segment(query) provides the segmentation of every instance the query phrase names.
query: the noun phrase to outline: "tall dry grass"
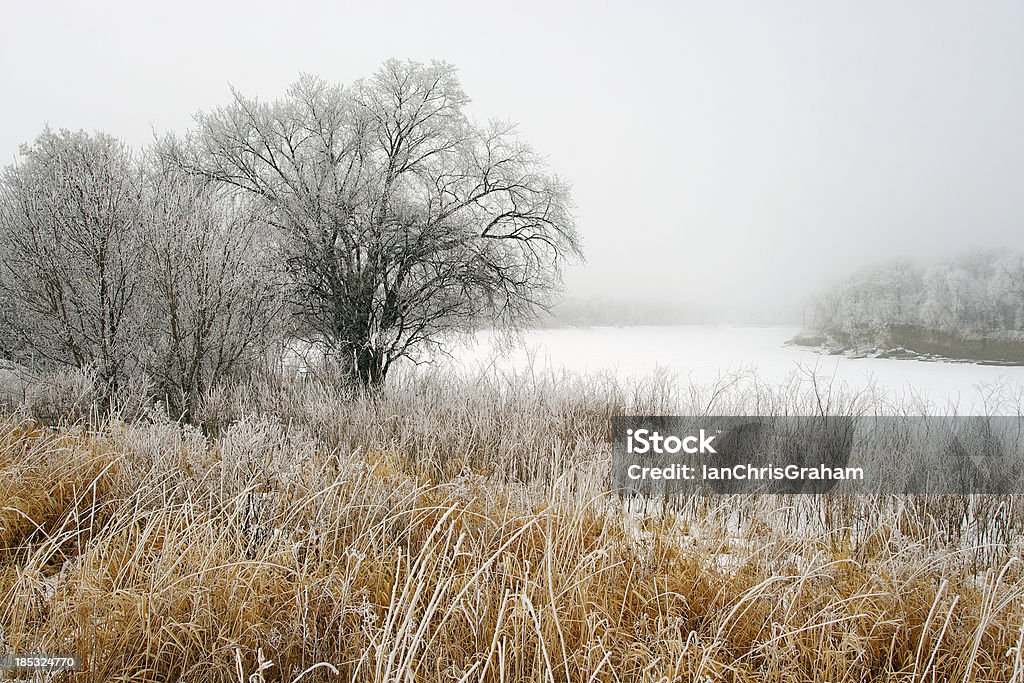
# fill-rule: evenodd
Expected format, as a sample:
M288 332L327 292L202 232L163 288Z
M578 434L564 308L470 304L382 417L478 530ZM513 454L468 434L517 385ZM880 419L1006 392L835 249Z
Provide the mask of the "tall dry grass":
M464 377L420 373L403 377L380 397L349 395L323 384L262 378L218 389L209 398L201 427L171 423L155 410L101 416L87 411L45 427L26 410L0 420L0 651L81 653L87 665L76 681L772 681L1024 681L1024 574L1018 542L1021 514L1013 497L707 497L666 504L620 500L606 495L610 415L636 413L807 411L825 402L836 412L879 409L879 396L834 391L796 377L790 385L764 386L752 377L730 377L711 387L691 387L664 376L628 386L606 379L554 374Z

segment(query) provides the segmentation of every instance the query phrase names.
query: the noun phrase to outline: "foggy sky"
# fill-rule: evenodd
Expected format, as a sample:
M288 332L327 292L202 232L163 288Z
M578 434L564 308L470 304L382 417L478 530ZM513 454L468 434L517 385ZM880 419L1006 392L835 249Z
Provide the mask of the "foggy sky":
M0 163L13 162L19 144L33 139L45 126L107 131L141 147L159 133L188 128L194 112L228 102L230 83L246 94L274 99L303 71L346 83L370 74L387 58L443 59L457 65L475 117L517 120L521 134L572 184L588 263L567 273L569 292L578 296L685 300L749 311L788 306L859 266L900 256L931 260L974 247L1024 247L1024 2L661 2L600 4L533 0L511 3L401 1L389 3L179 2L163 10L137 2L10 2L0 13Z

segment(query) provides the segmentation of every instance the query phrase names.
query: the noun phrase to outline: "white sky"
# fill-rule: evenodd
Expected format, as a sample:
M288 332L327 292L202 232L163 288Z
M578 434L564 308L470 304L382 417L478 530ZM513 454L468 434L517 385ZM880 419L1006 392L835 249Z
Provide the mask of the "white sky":
M573 184L588 263L568 274L570 293L696 301L752 309L793 301L860 265L897 256L933 258L971 247L1024 248L1024 2L620 2L615 4L544 2L177 2L162 10L141 2L7 2L0 12L0 163L14 161L18 144L32 140L44 126L103 130L142 146L157 132L186 129L195 111L227 102L229 82L245 93L273 99L304 70L343 83L370 74L387 57L447 60L457 65L475 117L518 120L522 134Z

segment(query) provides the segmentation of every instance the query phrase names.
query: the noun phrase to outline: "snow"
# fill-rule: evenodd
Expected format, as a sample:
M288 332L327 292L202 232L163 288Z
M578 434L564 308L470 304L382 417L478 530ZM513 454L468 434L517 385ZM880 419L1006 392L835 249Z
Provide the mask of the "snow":
M800 329L793 327L769 326L706 326L692 325L655 327L606 327L535 330L526 332L521 346L504 349L489 332L479 333L474 344L453 349L453 365L468 370L493 364L500 369L563 369L580 373L611 373L620 379L641 378L661 369L673 372L682 380L702 384L711 383L724 374L742 370L754 370L762 381L779 384L795 372L811 372L857 391L872 384L887 391L892 398L931 402L930 414L983 414L987 412L1016 414L1016 408L1007 407L1024 393L1024 366L999 366L935 361L827 356L811 348L785 345ZM994 398L1000 404L992 409Z

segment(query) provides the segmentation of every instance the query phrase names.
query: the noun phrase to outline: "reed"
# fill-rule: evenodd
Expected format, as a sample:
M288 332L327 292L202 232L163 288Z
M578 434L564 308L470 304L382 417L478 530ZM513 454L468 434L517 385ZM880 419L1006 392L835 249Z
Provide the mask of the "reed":
M836 410L897 410L871 391L856 395L796 376L790 385L766 386L750 375L729 376L713 386L693 387L666 375L631 384L556 373L464 376L424 371L400 376L387 391L373 396L346 393L325 382L263 377L216 388L207 399L201 426L170 422L157 409L99 415L76 406L74 416L45 425L25 406L0 419L0 651L80 653L87 664L74 681L758 681L794 683L829 681L1024 681L1024 574L1019 539L1022 517L1013 497L758 496L696 497L672 504L623 500L607 495L610 416L633 413L800 411L827 402Z

